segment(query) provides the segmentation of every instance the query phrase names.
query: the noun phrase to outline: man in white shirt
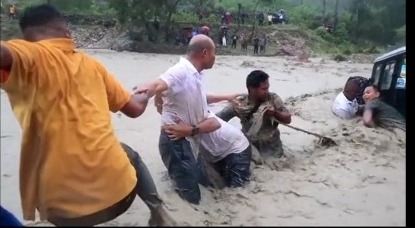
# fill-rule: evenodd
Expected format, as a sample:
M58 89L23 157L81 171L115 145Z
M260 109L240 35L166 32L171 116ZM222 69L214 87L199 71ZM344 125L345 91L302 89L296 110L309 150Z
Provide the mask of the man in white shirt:
M202 135L202 149L206 150L209 153L203 153L203 159L221 175L225 180L226 185L229 187L241 187L245 185L249 182L250 172L250 166L252 154L252 148L248 140L240 130L230 124L215 116L216 119L220 122L221 126L218 130L208 133Z
M249 182L250 172L250 162L252 155L252 148L246 136L238 129L227 122L224 121L212 113L211 115L220 123L220 128L209 133L201 134L201 153L205 161L204 164L212 167L219 174L223 177L225 182L228 187L241 187ZM187 137L191 136L192 132L192 126L179 121L177 124L169 125L166 129L174 138ZM200 167L203 176L201 177L206 185L215 185L213 182L214 177L208 177L211 173L206 173L206 167ZM214 123L212 120L204 120L205 124ZM159 113L162 114L162 109L158 109ZM156 104L157 107L160 103Z
M146 93L150 99L154 94L163 98L162 127L159 143L159 148L162 159L168 170L169 175L176 184L176 189L181 197L191 203L198 204L201 198L198 184L203 181L200 170L200 161L198 155L201 142L201 134L211 132L219 129L221 125L214 115L208 111L207 103L210 103L233 99L233 96L218 96L206 95L202 80L203 70L212 68L215 60L215 43L207 36L200 34L193 37L189 43L186 58L181 58L179 62L169 69L156 80L144 85L135 87L135 93ZM182 122L188 125L192 126L189 135L187 130L182 132L169 129L169 127L178 123Z
M344 119L350 119L355 117L359 107L356 98L358 96L359 90L359 85L357 81L355 80L350 80L348 81L347 81L343 91L338 94L332 106L332 112L337 116Z

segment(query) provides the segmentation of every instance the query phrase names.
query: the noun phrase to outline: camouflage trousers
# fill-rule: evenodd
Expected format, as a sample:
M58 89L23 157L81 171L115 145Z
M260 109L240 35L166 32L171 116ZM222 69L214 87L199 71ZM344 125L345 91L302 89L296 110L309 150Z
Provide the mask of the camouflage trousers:
M251 142L254 147L256 147L256 148L261 156L265 158L270 157L279 158L283 156L284 154L282 142L280 138L276 139L274 140L276 141L266 142L261 141Z

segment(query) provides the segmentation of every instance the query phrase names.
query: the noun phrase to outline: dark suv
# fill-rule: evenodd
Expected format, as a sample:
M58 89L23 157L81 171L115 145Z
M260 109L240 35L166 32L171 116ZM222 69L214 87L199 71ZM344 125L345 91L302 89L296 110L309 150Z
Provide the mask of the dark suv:
M396 108L400 113L406 117L406 46L404 46L391 51L386 53L380 56L375 59L371 78L374 84L379 88L383 101Z

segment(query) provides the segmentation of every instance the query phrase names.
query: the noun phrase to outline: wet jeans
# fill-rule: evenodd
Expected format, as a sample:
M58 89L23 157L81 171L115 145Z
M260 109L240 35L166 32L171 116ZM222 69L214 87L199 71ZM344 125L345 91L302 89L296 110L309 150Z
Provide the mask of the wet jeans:
M137 178L138 182L136 188L137 194L144 202L148 206L151 211L158 209L162 204L163 202L158 193L152 177L147 167L137 152L136 152L131 148L127 145L123 143L121 144L129 159L131 163L135 169L137 174Z
M190 142L184 138L177 140L171 140L163 129L160 134L159 143L159 149L162 160L166 167L169 175L175 184L176 190L181 198L193 204L199 204L201 197L199 183L205 186L209 185L204 168L200 159L195 159L191 149Z
M239 153L233 153L228 155L220 161L213 163L209 163L221 176L225 178L225 181L228 187L241 187L249 182L250 174L250 168L252 152L252 147L250 144L245 150Z

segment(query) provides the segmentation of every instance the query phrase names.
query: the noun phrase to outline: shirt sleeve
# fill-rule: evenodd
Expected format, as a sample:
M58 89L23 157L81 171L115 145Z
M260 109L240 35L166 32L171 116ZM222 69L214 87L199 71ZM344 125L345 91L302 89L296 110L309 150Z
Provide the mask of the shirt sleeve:
M124 89L120 82L109 72L99 63L99 67L102 72L103 78L105 85L108 102L110 111L114 112L114 113L119 111L122 108L130 101L131 97L131 93Z
M10 50L13 60L10 70L2 73L1 88L7 91L13 87L21 87L25 85L25 83L33 82L35 80L30 80L31 73L33 69L36 62L34 60L39 56L40 52L39 45L22 40L10 40L12 41L3 42L1 43L7 47Z
M234 109L232 104L229 104L223 109L217 113L216 112L216 116L220 118L225 121L228 121L234 117L237 116L236 113L235 109Z
M284 103L280 96L279 96L276 94L272 94L272 103L275 109L282 112L288 112L288 110L284 105Z
M167 84L168 89L167 90L168 93L174 94L178 92L180 88L180 85L183 84L183 80L186 75L186 72L178 67L177 66L173 66L160 76L159 79L163 81Z

